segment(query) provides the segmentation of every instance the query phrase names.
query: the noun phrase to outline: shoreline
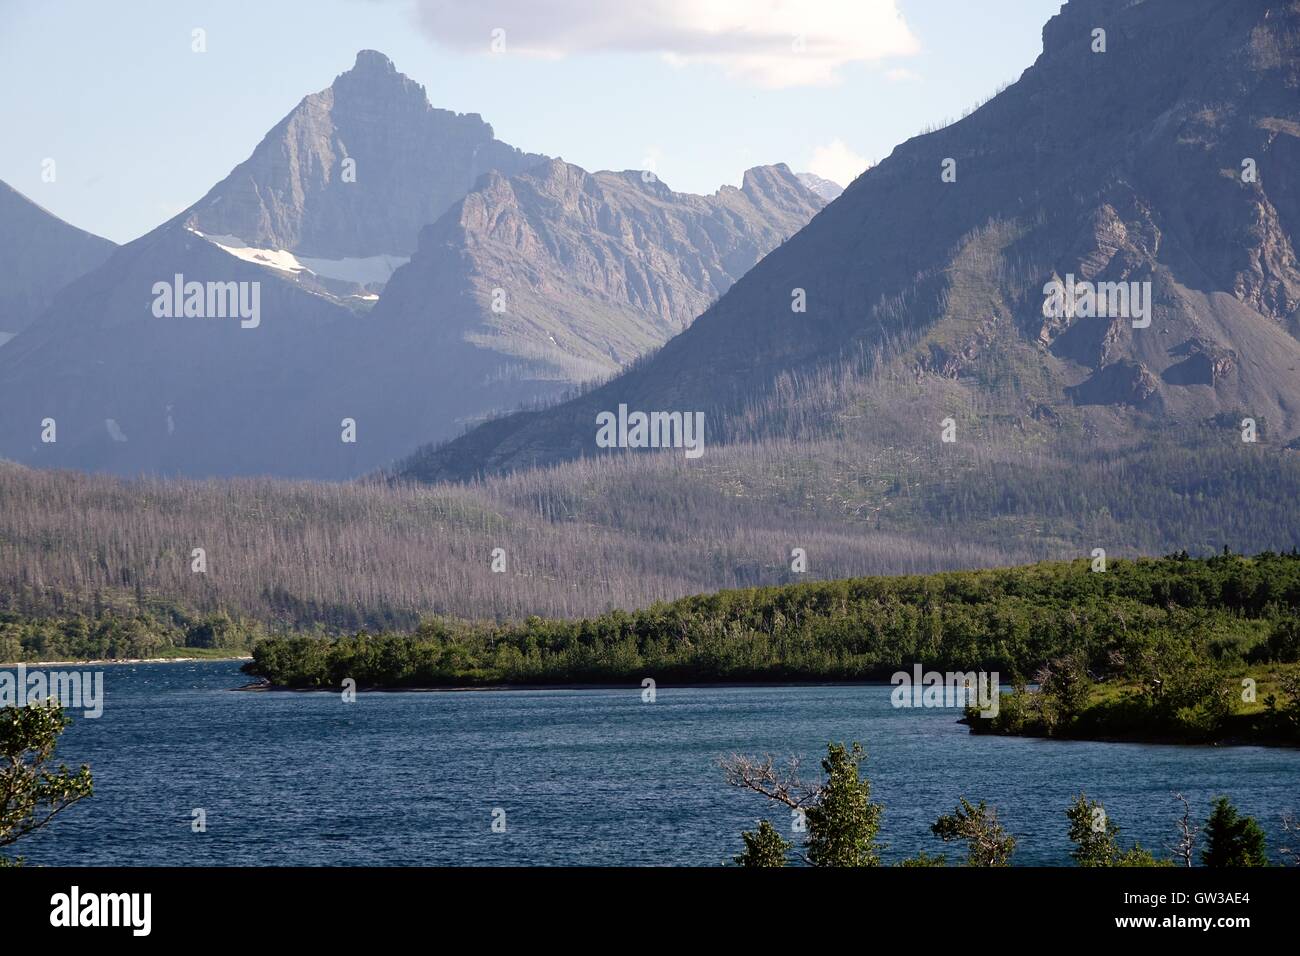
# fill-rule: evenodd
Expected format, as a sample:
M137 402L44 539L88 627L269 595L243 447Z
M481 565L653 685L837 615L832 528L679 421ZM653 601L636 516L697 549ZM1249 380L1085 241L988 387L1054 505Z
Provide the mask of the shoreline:
M1284 740L1268 737L1256 739L1235 735L1213 740L1191 740L1163 735L1103 736L1052 736L1041 734L973 730L969 717L959 717L953 722L966 726L970 737L993 737L1056 742L1119 744L1155 746L1220 748L1227 747L1260 747L1273 749L1296 750L1300 745ZM643 688L638 684L607 683L530 684L505 684L458 686L412 687L357 686L355 693L412 693L613 690L640 692ZM893 687L893 682L882 680L840 681L808 681L786 682L759 681L698 682L658 685L656 690L673 689L765 688L774 689L793 687ZM342 693L342 687L292 687L261 681L229 689L233 692L270 693Z
M1051 736L1039 734L990 733L972 733L972 736L995 737L1068 743L1128 744L1153 746L1198 747L1211 749L1249 747L1290 750L1300 749L1300 744L1273 737L1254 739L1242 737L1227 737L1211 740L1185 740L1174 737L1157 735L1113 736Z
M1212 739L1185 739L1165 734L1152 734L1137 732L1131 735L1053 735L1038 733L971 729L971 735L976 736L1064 742L1085 742L1115 744L1133 744L1165 746L1215 748L1234 747L1249 747L1276 748L1293 750L1300 749L1300 743L1273 736L1263 736L1256 738L1234 734ZM970 718L962 718L959 723L972 727Z
M28 661L0 662L0 668L12 668L21 665L27 668L70 667L81 665L96 665L103 666L137 664L178 663L247 661L252 659L251 655L243 656L215 657L181 657L93 659L46 661L32 662Z
M356 687L356 693L412 693L565 690L626 690L640 692L645 689L640 684L603 682L597 683L495 684L487 685L454 685L395 687L379 685ZM716 689L734 687L761 688L874 686L894 686L887 680L803 681L784 682L768 680L762 681L689 682L656 685L656 691L666 688L679 689ZM265 682L255 682L230 690L258 692L327 693L341 693L342 687L293 687Z

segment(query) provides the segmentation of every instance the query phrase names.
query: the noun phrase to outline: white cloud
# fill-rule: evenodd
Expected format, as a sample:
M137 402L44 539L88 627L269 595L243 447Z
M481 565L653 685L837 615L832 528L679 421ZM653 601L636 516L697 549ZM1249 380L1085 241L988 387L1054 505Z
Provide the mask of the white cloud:
M837 138L829 143L815 148L810 159L806 165L807 170L816 175L834 182L842 187L846 187L867 168L868 163L866 159L852 150L841 140Z
M834 84L839 68L851 63L875 62L916 53L920 47L894 0L642 0L636 4L603 0L413 0L418 25L437 42L462 51L489 51L495 30L504 30L505 52L552 57L601 52L659 53L675 65L701 63L719 65L733 78L767 88Z

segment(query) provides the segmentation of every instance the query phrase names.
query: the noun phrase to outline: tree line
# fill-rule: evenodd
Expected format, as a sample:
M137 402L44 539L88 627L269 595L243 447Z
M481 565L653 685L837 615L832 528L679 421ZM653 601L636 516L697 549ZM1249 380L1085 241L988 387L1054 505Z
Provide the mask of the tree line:
M1100 572L1086 559L994 570L867 578L724 591L576 620L531 617L519 622L476 624L431 618L409 633L358 634L334 640L279 636L257 644L246 670L279 686L334 689L350 679L358 687L423 687L515 684L636 683L648 677L664 683L884 679L917 663L934 670L995 672L1023 688L1036 681L1060 727L1075 719L1097 687L1158 699L1162 714L1188 734L1236 712L1231 689L1235 673L1254 667L1260 683L1281 672L1279 713L1292 714L1300 697L1290 675L1300 657L1300 551L1245 557L1229 553L1199 560L1181 553L1158 559L1115 560ZM1010 701L996 730L1012 732L1022 704ZM1259 729L1289 737L1286 719ZM978 720L976 730L996 729L990 721Z

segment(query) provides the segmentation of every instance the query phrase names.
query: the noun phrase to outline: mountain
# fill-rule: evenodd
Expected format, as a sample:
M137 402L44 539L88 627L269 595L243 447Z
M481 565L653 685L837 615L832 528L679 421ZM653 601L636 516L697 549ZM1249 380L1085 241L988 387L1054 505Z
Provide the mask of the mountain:
M464 483L132 480L0 463L0 605L24 613L142 607L184 622L176 607L251 615L272 625L354 630L413 626L427 613L480 620L599 614L714 589L1066 559L1162 554L1285 551L1300 547L1300 454L1296 454L1295 189L1300 7L1262 2L1071 0L1044 30L1044 53L1016 84L959 123L905 143L746 273L658 352L577 399L491 421L394 469L393 478L488 478ZM508 380L507 335L491 324L515 314L547 322L534 296L560 309L574 287L597 300L636 288L685 289L659 245L634 255L635 239L669 212L635 213L662 185L637 175L585 174L557 161L486 180L430 225L372 309L269 271L272 249L237 259L181 222L115 254L113 266L80 280L47 317L0 352L0 426L17 410L22 439L33 444L49 403L94 397L59 410L59 444L18 449L37 463L84 459L128 472L144 461L185 473L352 473L378 456L371 444L388 419L406 429L443 429L458 391ZM222 321L139 320L153 283L173 269L234 279L263 277L262 323L253 331ZM596 444L598 414L630 410L704 413L702 455L607 453ZM1151 324L1113 315L1046 314L1054 278L1151 282ZM628 223L626 246L583 224L592 192ZM1124 632L1132 623L1118 613L1076 622L1081 641ZM1277 597L1245 571L1232 586L1264 607ZM598 354L577 334L550 366ZM338 443L341 416L358 418L359 444ZM602 181L621 175L645 193L607 194ZM189 547L206 547L211 573L191 573ZM488 555L506 549L507 572L492 574ZM512 333L530 343L547 341L541 327ZM1106 53L1093 53L1094 30L1105 29ZM932 636L952 622L919 621ZM617 252L622 271L597 268ZM636 262L638 283L616 282ZM1008 623L1006 642L1027 639Z
M539 380L577 383L610 374L682 330L766 254L805 225L823 205L782 164L748 170L739 189L727 185L709 197L675 193L652 175L636 171L590 173L560 160L551 160L513 178L490 173L455 209L423 232L419 252L376 309L376 318L399 314L409 321L436 319L442 327L461 324L458 306L467 306L463 326L471 342L525 368ZM447 303L445 275L455 272L466 279L459 300ZM500 289L495 312L492 307L493 290Z
M981 467L1034 453L1067 463L1090 450L1127 447L1184 426L1239 430L1247 417L1258 425L1261 451L1280 448L1300 434L1300 277L1294 248L1300 211L1300 6L1278 0L1072 0L1044 27L1042 54L1017 82L961 121L905 142L763 261L662 351L600 388L551 408L495 420L442 447L425 448L396 471L407 478L456 479L599 454L597 416L620 409L704 414L710 443L829 438L848 445L933 453L946 418L957 426L954 456L975 445L984 457ZM1124 282L1129 304L1110 288L1100 316L1082 305L1053 315L1051 284L1073 275L1077 294Z
M38 322L0 349L0 455L36 465L140 473L211 475L272 474L344 478L384 461L375 449L343 442L341 421L384 381L355 364L368 335L365 316L390 274L413 252L420 227L446 211L487 171L517 172L545 158L499 143L482 120L430 108L421 89L378 53L366 51L328 89L307 97L264 138L250 157L190 209L114 252L103 265L69 286ZM177 284L198 291L190 317L182 314L185 297L158 292Z
M494 138L492 127L475 114L459 114L430 106L424 87L397 71L390 59L374 50L362 50L351 69L338 76L329 88L307 96L267 135L248 158L175 221L240 259L271 267L312 291L338 297L373 297L415 249L420 230L443 214L489 172L518 173L546 160L545 156L523 152Z
M116 244L70 225L28 199L5 183L0 182L0 258L6 266L0 273L0 345L27 326L51 304L56 293L73 280L101 265L113 251Z
M518 173L546 159L542 155L525 153L494 138L493 129L476 114L458 114L430 106L424 87L397 71L392 62L380 52L362 50L352 69L339 76L329 88L308 96L268 133L250 156L183 215L184 224L209 236L236 237L248 248L288 251L306 258L329 261L381 256L410 257L421 228L439 217L489 172Z
M845 189L837 183L808 172L796 174L799 181L807 188L818 195L827 202L837 199Z
M638 171L590 173L560 160L550 160L521 175L489 174L447 214L424 230L412 262L398 270L369 318L376 331L371 365L387 367L394 378L405 358L415 361L403 374L416 387L411 416L392 421L394 455L411 451L429 434L420 430L439 407L461 420L547 397L592 379L607 377L675 335L767 253L800 229L823 205L783 164L747 170L741 188L724 187L710 197L676 193L652 176ZM449 437L458 430L450 419L441 434ZM405 343L400 353L389 346L395 339Z
M115 253L103 266L71 285L40 321L0 350L0 455L36 466L187 476L270 475L321 478L352 478L387 464L432 437L450 437L469 423L611 373L671 337L767 252L804 224L823 204L784 167L762 167L747 174L743 186L706 197L678 194L642 173L592 173L500 144L481 120L430 108L423 91L380 55L365 50L328 90L305 98L236 169L193 207ZM355 158L355 181L342 170Z

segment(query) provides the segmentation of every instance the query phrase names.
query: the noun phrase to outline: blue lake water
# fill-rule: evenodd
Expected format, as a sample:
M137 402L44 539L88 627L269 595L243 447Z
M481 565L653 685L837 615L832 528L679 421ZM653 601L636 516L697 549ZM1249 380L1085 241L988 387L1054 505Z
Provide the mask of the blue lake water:
M332 693L236 693L230 689L247 682L236 662L107 665L103 717L75 720L60 744L60 759L94 769L96 795L62 814L49 828L9 849L40 865L174 865L719 864L740 850L740 832L765 815L789 831L789 811L727 786L715 761L729 752L801 754L813 774L829 740L861 740L869 751L865 769L885 810L882 834L889 859L944 848L927 827L962 796L991 803L1020 842L1014 860L1021 864L1069 864L1064 808L1081 789L1104 801L1126 844L1135 838L1161 852L1175 837L1176 789L1204 816L1211 798L1225 793L1263 824L1275 848L1283 810L1300 811L1300 751L1265 748L1212 748L1061 742L971 736L952 711L893 709L888 686L659 688L656 703L642 703L640 689L360 694L353 704ZM207 833L191 832L194 809L206 811ZM506 833L492 832L494 809L505 811Z

